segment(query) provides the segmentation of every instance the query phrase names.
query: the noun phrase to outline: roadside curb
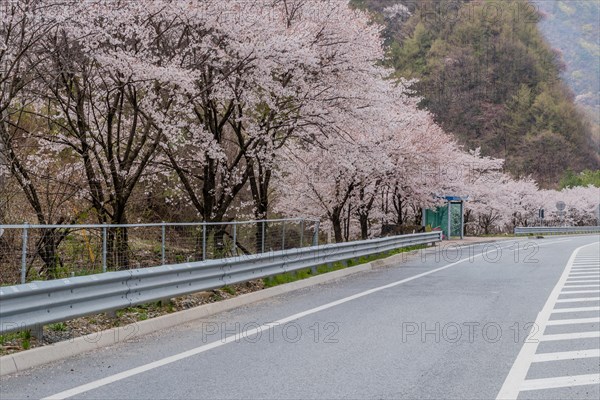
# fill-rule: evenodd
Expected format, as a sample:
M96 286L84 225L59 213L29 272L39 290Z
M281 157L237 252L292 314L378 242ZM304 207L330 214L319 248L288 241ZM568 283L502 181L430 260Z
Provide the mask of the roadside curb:
M415 254L419 250L397 254L389 257L300 280L245 294L218 302L206 304L193 308L126 325L122 327L113 328L64 341L0 357L0 378L8 375L52 362L61 360L93 350L110 346L122 342L129 342L135 337L141 336L203 318L208 316L227 311L276 296L312 286L337 280L344 277L371 270L391 266L396 264L408 255Z

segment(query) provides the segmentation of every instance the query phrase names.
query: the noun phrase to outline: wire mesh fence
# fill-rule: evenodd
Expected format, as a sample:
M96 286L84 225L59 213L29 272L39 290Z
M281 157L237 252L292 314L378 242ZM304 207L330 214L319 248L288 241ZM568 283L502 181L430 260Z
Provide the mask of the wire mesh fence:
M107 225L0 225L0 285L9 285L39 280L57 279L105 272L240 256L317 245L319 221L304 219L272 220L218 223L174 223Z

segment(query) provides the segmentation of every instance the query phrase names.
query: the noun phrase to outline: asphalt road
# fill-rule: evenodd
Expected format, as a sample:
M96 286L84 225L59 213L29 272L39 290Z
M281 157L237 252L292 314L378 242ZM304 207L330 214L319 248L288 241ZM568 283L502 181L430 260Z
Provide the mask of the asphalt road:
M498 242L485 245L472 245L458 253L455 248L439 248L408 257L397 266L354 275L336 282L311 287L149 336L137 337L133 334L128 342L0 379L0 399L51 398L113 399L224 398L344 398L467 399L524 398L541 399L600 399L600 288L600 244L598 235Z

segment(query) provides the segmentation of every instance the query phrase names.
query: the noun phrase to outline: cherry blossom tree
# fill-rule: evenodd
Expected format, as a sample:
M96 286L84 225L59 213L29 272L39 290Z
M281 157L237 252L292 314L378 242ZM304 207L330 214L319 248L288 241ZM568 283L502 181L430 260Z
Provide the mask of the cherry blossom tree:
M60 149L52 146L40 146L38 130L45 125L41 119L33 117L29 112L35 99L30 92L37 78L35 68L49 60L50 56L43 48L43 42L47 35L69 18L69 12L62 10L58 3L38 0L22 0L0 4L0 188L5 193L10 181L20 188L23 199L32 211L37 223L59 225L76 221L78 213L71 209L79 194L78 175L73 159L62 155ZM67 234L65 229L46 228L35 238L34 255L39 255L45 265L39 273L52 278L60 261L56 256L56 249Z
M538 193L539 203L539 208L545 209L546 218L550 224L587 225L599 224L598 223L596 214L600 203L600 188L592 186L580 187L566 188L560 191L552 190L543 190ZM559 212L557 205L558 201L565 203L564 213Z
M219 223L233 218L243 208L258 221L273 211L291 216L305 215L326 219L336 241L375 236L384 225L420 225L422 209L442 205L444 195L468 196L466 220L478 220L478 229L486 233L536 223L537 209L544 207L551 219L572 224L592 223L599 193L595 188L577 188L560 191L540 191L531 178L512 179L502 171L503 161L482 156L478 150L464 149L435 123L428 111L418 107L419 100L408 88L412 82L389 80L390 72L377 62L384 57L379 27L363 12L351 9L346 0L278 0L181 2L175 0L133 1L18 0L4 5L0 30L0 185L8 179L19 191L40 223L66 223L87 215L101 223L126 224L135 193L168 190L182 202L190 203L201 220ZM120 258L108 261L120 266L127 264L127 229L110 231L109 245ZM56 267L51 261L58 242L46 238L40 246L49 271ZM401 20L410 12L401 6L385 8L385 17ZM564 217L552 211L558 199L568 204ZM213 237L216 244L222 242L224 229L216 224ZM263 227L256 225L257 249Z

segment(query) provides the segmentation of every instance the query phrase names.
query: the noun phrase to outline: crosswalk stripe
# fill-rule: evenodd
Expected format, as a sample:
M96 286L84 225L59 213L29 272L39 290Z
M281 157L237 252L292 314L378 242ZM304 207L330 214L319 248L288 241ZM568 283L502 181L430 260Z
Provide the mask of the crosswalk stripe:
M599 311L600 311L600 306L596 306L594 307L587 307L567 308L560 308L556 309L556 308L551 312L553 313L563 313L578 312Z
M539 340L542 341L547 341L570 340L582 339L595 338L600 338L600 331L590 331L588 332L578 332L574 333L556 334L542 335Z
M583 350L562 352L544 353L536 354L534 357L533 362L545 362L552 361L569 360L581 358L589 358L600 357L600 349L589 349Z
M560 303L577 302L599 301L600 301L600 297L589 297L587 298L576 298L560 299L556 300L556 303Z
M590 287L600 287L600 284L571 284L569 285L564 285L563 288L569 288Z
M530 379L524 381L520 389L521 391L525 391L558 388L587 385L592 385L600 383L600 374L589 374L587 375L582 375L558 377L539 379Z
M596 317L598 318L585 318L573 319L553 320L549 320L546 325L565 325L576 324L591 323L600 322L600 317Z
M591 293L600 294L600 290L581 290L567 291L563 290L562 292L561 290L561 295L572 294Z

